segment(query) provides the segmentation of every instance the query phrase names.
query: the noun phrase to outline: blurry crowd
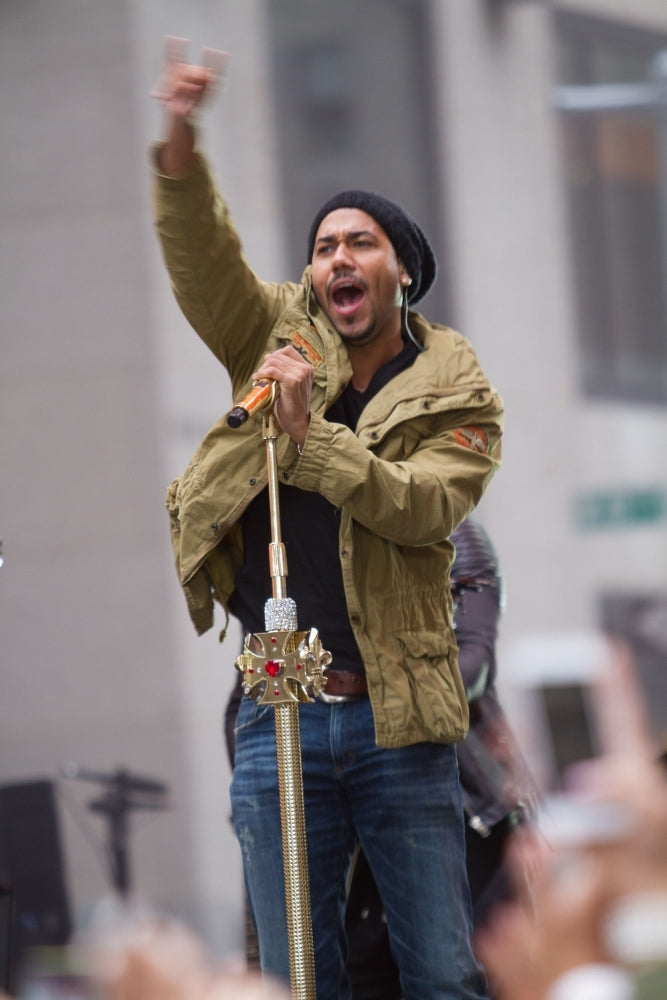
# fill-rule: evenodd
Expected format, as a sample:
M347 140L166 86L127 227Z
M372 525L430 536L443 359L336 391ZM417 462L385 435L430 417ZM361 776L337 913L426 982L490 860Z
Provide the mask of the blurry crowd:
M492 1000L663 1000L667 995L667 773L664 756L651 738L631 657L622 645L617 645L609 668L595 691L606 752L596 759L576 766L570 777L570 795L583 807L617 805L626 820L614 835L556 842L547 839L537 826L527 826L512 839L508 861L518 884L514 900L500 903L476 939L478 954L486 968ZM284 985L263 979L240 960L237 967L215 963L187 928L168 920L151 918L119 925L104 938L79 943L77 976L40 976L27 981L20 994L30 1000L77 1000L82 997L104 1000L217 1000L223 998L278 1000L291 995ZM82 976L81 953L86 970Z
M605 752L596 760L577 765L570 772L569 795L583 809L616 806L623 821L618 830L587 839L580 833L574 842L552 843L536 836L516 837L511 849L512 863L517 873L532 872L519 902L498 909L488 929L477 936L477 949L490 977L493 995L505 1000L656 1000L667 997L667 776L664 753L651 739L636 675L629 652L620 644L613 646L613 659L594 691Z

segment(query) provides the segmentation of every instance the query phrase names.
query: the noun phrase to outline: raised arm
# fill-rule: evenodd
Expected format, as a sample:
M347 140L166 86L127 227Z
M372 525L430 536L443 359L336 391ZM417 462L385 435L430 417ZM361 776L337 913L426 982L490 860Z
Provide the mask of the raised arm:
M190 324L238 383L245 383L257 361L275 320L297 289L297 285L264 283L255 275L244 256L239 237L201 147L201 137L192 124L193 116L225 80L227 54L216 49L203 49L200 66L189 63L186 40L167 37L165 44L165 59L160 78L151 93L165 107L164 139L151 147L154 221L175 297Z

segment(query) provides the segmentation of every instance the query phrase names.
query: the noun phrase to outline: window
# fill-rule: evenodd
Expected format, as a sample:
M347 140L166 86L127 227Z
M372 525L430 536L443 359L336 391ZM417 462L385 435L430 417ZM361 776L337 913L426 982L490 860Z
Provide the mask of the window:
M279 165L289 240L291 276L299 276L306 262L306 238L313 216L324 201L340 190L358 188L372 189L402 204L428 234L440 265L437 284L418 308L439 321L454 323L439 208L436 123L433 107L428 0L268 0L274 88L274 109L279 147Z
M580 352L583 393L594 398L667 404L667 214L661 204L667 196L667 166L660 159L660 107L653 110L610 110L587 112L561 111L561 132ZM652 60L661 49L667 49L667 37L572 14L559 14L556 18L558 41L558 75L560 85L639 83L649 80Z

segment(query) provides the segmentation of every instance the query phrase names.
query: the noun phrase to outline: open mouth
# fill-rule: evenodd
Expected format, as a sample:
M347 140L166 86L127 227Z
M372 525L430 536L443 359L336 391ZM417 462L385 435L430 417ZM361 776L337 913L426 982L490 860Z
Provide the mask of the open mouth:
M334 283L331 290L331 299L335 308L340 315L347 316L355 312L362 303L365 293L364 288L358 283L350 279L343 279Z

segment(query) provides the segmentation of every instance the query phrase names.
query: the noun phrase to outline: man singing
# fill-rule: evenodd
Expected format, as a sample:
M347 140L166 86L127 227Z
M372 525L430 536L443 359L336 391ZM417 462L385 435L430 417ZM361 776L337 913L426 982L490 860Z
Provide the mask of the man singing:
M500 462L502 405L465 338L409 309L431 288L437 266L426 235L401 207L376 193L356 189L335 195L317 211L305 243L307 265L299 281L278 284L262 281L248 266L225 205L197 146L190 115L214 82L210 69L170 60L160 92L167 113L166 138L155 151L155 211L157 228L177 301L195 330L230 374L234 399L243 399L256 379L276 379L281 390L273 411L281 432L277 444L282 532L301 629L315 627L333 657L324 694L299 708L317 998L349 998L344 921L346 878L356 839L362 844L382 898L405 1000L480 1000L486 983L471 948L471 906L465 868L464 823L455 745L467 732L468 712L453 633L449 572L454 553L449 535L476 505ZM168 502L177 567L194 625L200 633L213 626L214 601L239 619L246 633L264 631L264 604L271 588L267 554L270 532L265 446L255 419L231 429L224 417L208 434L182 477L169 487ZM258 934L261 965L265 972L290 977L273 709L244 696L239 709L231 796L234 827L242 849L246 887Z

